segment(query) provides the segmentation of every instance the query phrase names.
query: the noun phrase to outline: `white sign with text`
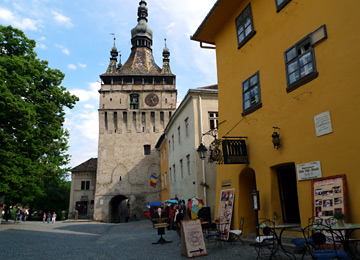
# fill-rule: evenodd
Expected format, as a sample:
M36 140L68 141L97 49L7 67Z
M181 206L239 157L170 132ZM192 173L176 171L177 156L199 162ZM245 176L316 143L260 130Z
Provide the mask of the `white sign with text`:
M315 116L314 115L314 120L316 132L316 135L319 136L325 135L333 132L330 115L329 111L324 112Z
M307 180L312 179L321 178L322 176L320 161L313 161L315 162L311 162L297 165L297 171L298 179L299 181L303 180Z

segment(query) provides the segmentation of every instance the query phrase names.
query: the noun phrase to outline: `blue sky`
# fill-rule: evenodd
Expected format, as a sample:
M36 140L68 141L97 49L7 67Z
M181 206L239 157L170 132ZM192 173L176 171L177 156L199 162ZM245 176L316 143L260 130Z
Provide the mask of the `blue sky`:
M37 44L36 50L39 59L49 61L49 67L59 69L66 75L62 85L81 98L73 110L67 110L65 127L70 131L69 153L72 157L70 167L74 167L90 158L97 158L98 124L99 75L105 72L109 63L110 51L113 45L113 37L111 33L115 33L117 49L122 53L122 63L124 64L130 54L131 42L130 30L137 25L137 9L139 5L139 0L44 0L0 0L0 24L5 26L11 25L24 31L28 38L36 40ZM190 37L196 30L212 7L216 0L183 0L179 1L147 0L149 10L148 25L153 31L153 55L157 64L162 67L162 50L164 46L164 38L167 38L167 46L170 50L170 64L172 71L177 77L178 102L182 99L189 88L195 88L210 85L217 83L215 57L215 50L201 49L198 42L191 41Z

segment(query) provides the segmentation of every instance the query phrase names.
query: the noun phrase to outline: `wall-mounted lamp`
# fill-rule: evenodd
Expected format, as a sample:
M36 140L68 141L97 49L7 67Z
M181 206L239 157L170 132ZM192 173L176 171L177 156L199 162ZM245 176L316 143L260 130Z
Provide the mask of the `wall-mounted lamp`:
M202 183L201 181L200 186L204 187L209 188L209 185L203 182Z
M274 131L272 135L272 140L274 147L274 148L279 149L281 145L280 142L280 136L276 131L277 129L281 129L277 127L273 127L274 129Z
M205 160L206 156L207 149L203 143L201 143L198 148L197 151L201 160Z

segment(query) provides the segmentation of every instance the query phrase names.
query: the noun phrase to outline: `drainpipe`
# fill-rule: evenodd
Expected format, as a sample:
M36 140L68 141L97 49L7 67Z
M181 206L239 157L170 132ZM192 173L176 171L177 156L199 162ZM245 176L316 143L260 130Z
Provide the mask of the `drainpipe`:
M201 96L199 93L199 104L200 122L200 137L201 143L203 142L202 137L203 139L203 128L202 111L202 107ZM203 182L204 184L206 183L205 168L205 159L200 161L202 161L202 168ZM204 185L203 188L203 192L204 204L207 206L206 186Z

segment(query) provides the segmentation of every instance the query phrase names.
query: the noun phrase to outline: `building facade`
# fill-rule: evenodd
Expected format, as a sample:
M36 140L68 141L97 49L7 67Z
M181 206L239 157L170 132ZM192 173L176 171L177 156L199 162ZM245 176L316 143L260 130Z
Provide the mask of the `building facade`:
M169 198L172 199L176 198L187 201L193 197L203 200L206 206L211 207L213 214L215 207L216 175L216 164L200 159L197 150L201 142L208 147L214 139L212 136L205 134L211 130L216 131L218 120L217 85L195 89L189 89L186 95L177 109L164 131L166 139L166 148L167 154L163 153L167 160L168 169L167 170L168 176ZM166 183L165 179L162 183Z
M85 162L75 167L71 171L71 186L69 206L69 218L75 217L76 209L79 214L79 218L89 219L93 219L94 207L95 188L96 182L97 158L91 158Z
M347 192L342 199L347 200L346 207L347 222L360 222L360 209L357 205L360 194L358 186L360 179L358 172L357 160L360 156L360 138L357 134L360 130L360 111L357 107L360 100L360 89L356 87L357 77L356 71L360 64L360 49L356 46L360 35L356 33L360 24L360 2L355 0L343 2L340 7L336 0L322 1L304 1L284 0L270 1L244 0L240 1L218 0L192 38L202 44L206 43L216 47L219 93L219 121L223 122L219 128L219 137L230 136L245 137L248 154L248 164L224 164L218 166L217 193L221 191L224 180L229 180L232 188L236 188L233 228L238 228L241 216L245 216L245 231L253 231L255 215L252 209L251 191L257 189L260 195L260 206L259 217L272 219L275 211L280 213L282 222L308 224L308 218L317 214L314 210L314 182L322 179L345 174L346 180L345 188ZM316 167L316 175L303 176L300 169L312 164L322 167ZM327 213L335 212L337 207L331 206ZM278 145L275 131L280 137L280 146ZM328 206L324 203L320 203L319 208ZM333 203L337 202L323 197Z
M148 9L146 1L140 1L138 9L138 24L131 32L131 54L125 63L117 62L118 53L115 43L111 51L110 63L106 72L100 76L102 82L100 91L99 114L99 131L98 162L95 199L94 219L98 221L111 222L122 222L132 219L142 218L146 203L160 200L160 185L150 186L150 180L152 175L160 178L160 165L158 151L154 148L157 142L176 107L177 93L175 86L175 75L171 73L169 62L170 51L165 45L163 52L163 64L162 69L156 64L152 52L152 41L153 33L147 24Z
M167 144L167 140L165 134L162 134L158 141L156 145L156 149L159 151L160 161L160 172L161 174L160 181L157 185L161 186L161 201L163 202L170 199L170 194L169 177L168 173L169 169L168 164Z

